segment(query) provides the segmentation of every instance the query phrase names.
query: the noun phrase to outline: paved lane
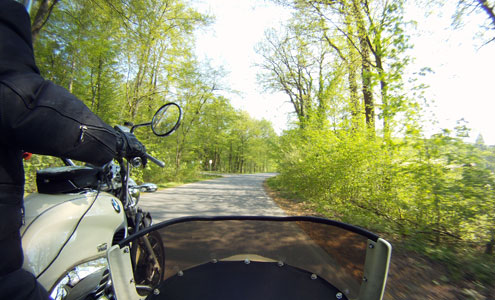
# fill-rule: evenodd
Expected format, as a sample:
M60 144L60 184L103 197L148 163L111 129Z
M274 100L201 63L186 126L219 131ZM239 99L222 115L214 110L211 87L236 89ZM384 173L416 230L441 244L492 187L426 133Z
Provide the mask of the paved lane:
M155 223L168 219L184 216L199 215L207 216L216 215L261 215L284 216L284 212L269 198L264 191L262 185L263 181L268 178L276 174L271 173L266 173L262 174L230 175L221 178L188 184L173 188L163 189L153 193L141 193L141 199L139 205L145 211L150 211Z

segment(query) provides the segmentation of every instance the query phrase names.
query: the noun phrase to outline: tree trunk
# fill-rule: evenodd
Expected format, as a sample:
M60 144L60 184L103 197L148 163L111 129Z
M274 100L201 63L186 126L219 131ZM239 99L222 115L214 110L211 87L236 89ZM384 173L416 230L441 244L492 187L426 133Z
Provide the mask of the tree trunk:
M376 68L378 72L380 80L380 86L382 102L383 125L384 139L389 142L390 138L390 121L392 116L389 98L388 95L388 84L385 78L385 73L382 60L382 54L381 39L378 44L375 44L375 48L373 52L372 50L376 63Z
M32 41L35 42L38 37L40 32L43 27L47 22L50 16L53 9L58 2L60 0L42 0L36 13L31 26Z
M347 29L349 35L347 39L347 44L349 51L349 59L347 60L348 82L349 86L350 106L352 121L352 129L356 130L361 127L362 119L362 110L358 93L358 77L356 68L358 64L358 54L354 45L350 37L355 35L354 30L352 22L352 17L348 14L345 15L346 23L348 24Z
M101 92L103 65L103 60L100 55L98 62L98 70L97 74L96 91L96 112L99 113L100 109L101 96Z
M232 141L230 142L229 153L229 169L228 167L229 172L233 172L233 159L232 150L233 152L232 145Z
M360 4L358 0L353 0L353 14L356 22L358 34L359 44L359 48L361 56L361 67L362 85L362 89L366 123L369 129L374 133L375 127L375 120L374 103L372 91L371 72L370 54L370 50L367 39L367 34L364 21L360 9Z
M383 79L381 79L380 82L381 93L383 109L383 126L384 138L386 141L390 141L391 136L390 123L391 118L390 105L388 95L388 87L387 82ZM382 75L383 74L383 70L381 70Z
M495 16L494 7L490 7L490 6L487 0L477 0L482 9L483 9L488 16L492 24L493 28L495 28Z
M176 146L175 165L175 178L177 179L179 173L181 160L182 149L181 145L180 136L178 133L176 136Z
M354 64L350 63L348 70L348 74L349 88L351 107L352 125L353 129L358 129L361 125L362 112L358 94L358 89L357 76Z
M372 93L371 82L370 66L369 61L369 52L364 51L363 55L362 67L362 88L363 96L365 111L366 123L369 129L373 131L375 130L374 119L375 121L374 102ZM364 55L368 55L368 57L364 56Z
M69 84L68 89L70 93L73 93L74 74L75 72L75 60L74 56L72 56L71 67L70 73Z

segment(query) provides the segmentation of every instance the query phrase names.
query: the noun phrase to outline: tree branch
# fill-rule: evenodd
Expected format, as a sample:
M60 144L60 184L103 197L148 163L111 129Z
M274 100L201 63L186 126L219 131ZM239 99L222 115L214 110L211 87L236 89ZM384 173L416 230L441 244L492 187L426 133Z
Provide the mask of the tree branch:
M50 2L51 0L43 0L40 5L33 21L31 31L33 43L37 38L40 32L43 27L47 22L53 10L53 9L58 2L60 0L52 0L54 2Z
M495 16L494 7L490 7L490 6L487 0L477 0L482 9L483 9L490 19L493 27L494 30L495 28Z

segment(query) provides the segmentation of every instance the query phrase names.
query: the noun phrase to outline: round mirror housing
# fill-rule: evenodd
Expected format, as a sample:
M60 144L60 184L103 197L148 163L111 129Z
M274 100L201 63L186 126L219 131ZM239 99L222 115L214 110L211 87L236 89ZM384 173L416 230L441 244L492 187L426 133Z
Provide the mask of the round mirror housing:
M154 134L158 136L165 136L169 135L175 131L179 126L182 116L182 110L178 104L174 103L167 103L160 108L154 115L151 123L151 127Z

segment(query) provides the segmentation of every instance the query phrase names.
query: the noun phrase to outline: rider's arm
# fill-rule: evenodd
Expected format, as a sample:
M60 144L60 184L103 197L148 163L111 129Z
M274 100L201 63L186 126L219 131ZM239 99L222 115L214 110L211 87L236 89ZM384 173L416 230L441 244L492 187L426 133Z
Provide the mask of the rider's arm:
M145 148L132 134L117 132L92 113L83 103L65 89L41 78L35 63L31 38L30 19L23 6L15 1L8 1L0 0L0 141L2 145L9 145L22 150L37 153L76 159L98 165L104 164L117 155L129 158L139 156L145 160Z
M35 73L18 73L16 75L0 78L0 134L5 143L30 152L70 158L100 165L109 161L117 154L119 135L112 128L91 112L87 106L65 89L49 81L44 80L41 76Z

